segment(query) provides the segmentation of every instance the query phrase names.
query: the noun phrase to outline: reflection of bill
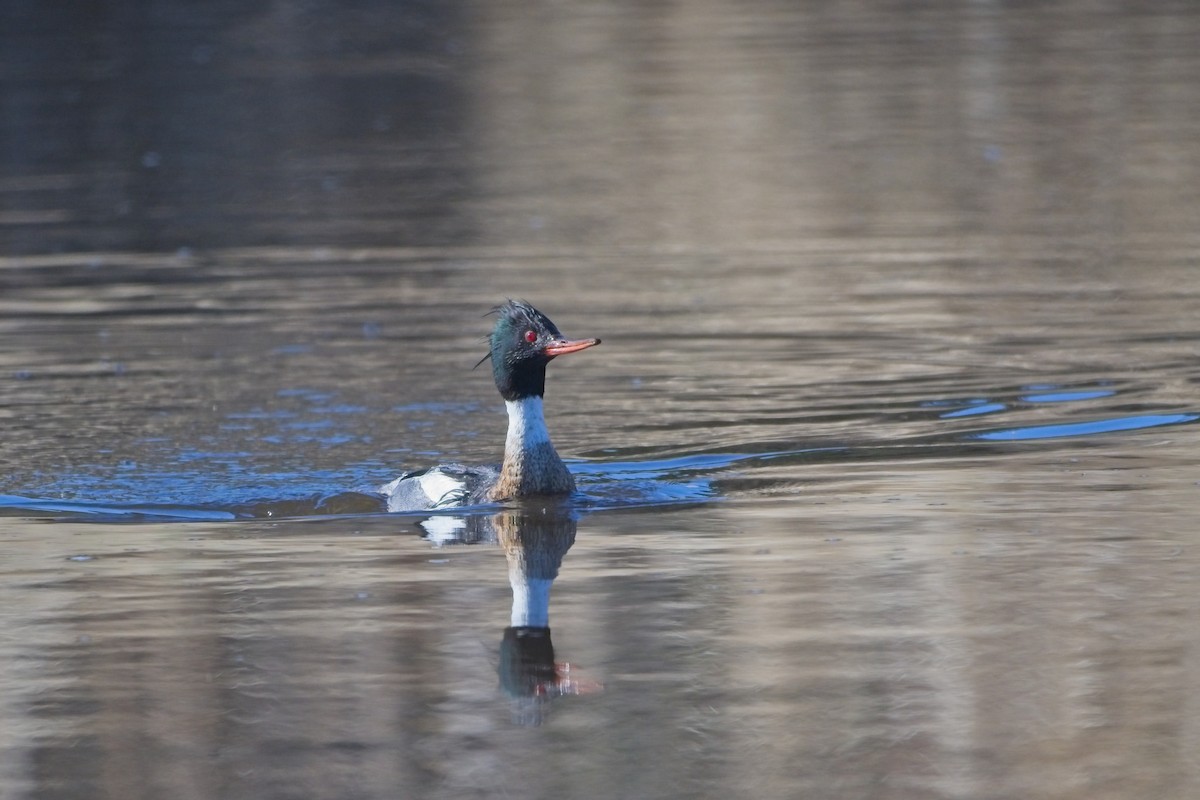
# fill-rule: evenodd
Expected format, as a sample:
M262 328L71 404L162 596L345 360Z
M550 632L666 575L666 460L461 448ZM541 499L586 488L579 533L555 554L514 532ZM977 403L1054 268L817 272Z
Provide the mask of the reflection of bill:
M601 692L604 685L582 675L580 669L568 663L555 662L549 619L550 591L563 559L575 540L577 523L569 508L537 502L528 502L522 506L504 510L497 514L465 517L433 517L422 523L428 539L438 544L498 542L505 552L513 598L510 626L505 628L500 646L498 670L501 688L513 699L514 722L524 725L540 725L554 697Z
M521 628L507 627L501 640L499 672L501 685L505 692L516 698L552 698L564 695L590 694L604 690L603 684L583 676L580 669L566 662L555 662L550 628Z

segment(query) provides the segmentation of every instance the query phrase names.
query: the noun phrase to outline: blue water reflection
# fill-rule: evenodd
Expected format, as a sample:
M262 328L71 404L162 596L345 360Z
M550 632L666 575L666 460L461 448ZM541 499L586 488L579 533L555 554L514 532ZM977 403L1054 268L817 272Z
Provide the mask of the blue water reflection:
M965 408L941 414L941 418L946 419L980 415L999 412L1004 410L1008 407L1002 403L981 401L976 404Z
M1114 398L1120 393L1106 381L1101 381L1098 387L1065 387L1053 384L1035 384L1025 386L1011 398L997 397L979 397L967 399L940 399L923 402L922 406L930 408L952 408L938 415L940 419L953 419L1019 411L1023 403L1029 409L1040 405L1065 404ZM1187 412L1166 414L1143 414L1112 416L1082 421L1031 425L1016 425L1001 429L970 433L967 438L986 441L1022 441L1091 436L1187 423L1200 419L1200 415Z
M1095 420L1086 422L1033 426L992 431L976 434L975 438L988 441L1015 441L1084 436L1149 428L1193 422L1200 419L1200 415L1192 414L1170 414L1166 415L1143 415Z
M339 469L263 469L265 450L313 445L321 449L371 438L357 428L371 413L367 407L337 400L332 393L296 389L284 391L304 404L300 408L265 410L258 406L225 414L226 426L237 429L240 447L234 448L222 437L207 437L212 449L190 447L172 453L170 441L156 441L144 459L124 460L104 473L57 476L51 483L0 497L0 513L30 512L102 520L170 519L181 520L215 520L373 514L386 511L373 489L390 474L413 463L443 461L447 454L432 450L388 450L381 459L349 463ZM705 503L720 499L730 485L718 483L744 470L768 470L773 463L849 459L866 452L876 457L880 448L896 448L881 427L864 438L834 446L804 447L789 441L746 443L746 451L687 452L670 456L575 460L568 463L580 487L572 502L579 513L653 506ZM1195 422L1200 415L1182 410L1176 413L1122 414L1077 421L1040 422L981 431L964 431L941 425L919 437L923 443L958 446L964 441L1010 442L1094 436ZM995 394L922 401L921 407L941 410L937 420L954 420L1006 413L1016 415L1039 406L1059 405L1065 413L1070 404L1115 398L1119 390L1103 385L1067 387L1043 384ZM424 415L462 415L478 410L475 405L425 403L398 407L409 427L432 424ZM495 513L494 506L467 510L467 516ZM798 433L821 432L815 421ZM169 468L156 467L165 457Z
M1045 403L1068 402L1105 398L1117 394L1112 390L1093 390L1089 391L1066 391L1024 395L1021 400L1032 403Z

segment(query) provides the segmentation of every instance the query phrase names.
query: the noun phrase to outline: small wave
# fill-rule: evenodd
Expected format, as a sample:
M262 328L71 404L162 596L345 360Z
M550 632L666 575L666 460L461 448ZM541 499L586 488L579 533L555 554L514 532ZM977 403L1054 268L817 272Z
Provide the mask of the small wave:
M1168 415L1143 415L1103 419L1083 422L1011 428L974 434L973 438L988 441L1016 441L1085 436L1189 423L1200 419L1200 415L1192 414L1172 414Z
M1006 410L1007 406L1003 403L995 402L983 402L964 408L944 413L939 416L944 419L958 418L962 417L981 415L1000 412Z
M1117 393L1112 390L1091 390L1087 391L1057 391L1023 395L1020 399L1025 402L1034 403L1047 403L1070 402L1105 398L1113 396Z
M34 496L0 495L0 515L51 515L57 518L98 521L221 521L369 515L385 512L378 494L364 489L332 493L312 490L335 485L350 475L317 472L304 475L288 473L265 475L241 474L244 482L232 487L227 481L215 482L201 473L171 473L130 475L118 486L106 480L101 491L89 498L68 500ZM618 509L711 502L718 494L708 474L734 467L813 451L801 450L758 453L701 453L635 461L571 461L570 466L580 485L574 502L581 513ZM153 503L139 497L152 497L159 487L177 497L206 498L194 505ZM357 469L349 483L360 487L378 485L379 481L366 480L370 471ZM85 497L99 485L77 479L72 487ZM495 505L456 510L456 514L494 513ZM205 464L211 454L189 454L189 460ZM272 497L272 487L280 492Z
M26 515L30 512L108 521L117 519L132 520L217 521L236 520L237 514L227 510L148 504L130 505L34 498L12 495L0 495L0 513Z

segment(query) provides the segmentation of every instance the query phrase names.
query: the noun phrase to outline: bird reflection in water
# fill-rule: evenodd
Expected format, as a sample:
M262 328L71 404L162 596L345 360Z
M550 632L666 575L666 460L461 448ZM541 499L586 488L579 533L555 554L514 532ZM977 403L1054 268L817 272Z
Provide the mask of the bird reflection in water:
M501 688L513 700L513 722L527 726L541 725L554 699L562 696L595 693L603 690L603 685L582 675L579 669L566 662L556 662L549 623L550 591L565 555L574 543L577 529L576 519L568 507L543 502L531 502L490 515L466 517L434 517L422 523L428 539L442 545L456 543L472 544L497 542L505 552L513 598L510 625L504 629L500 644L498 670Z

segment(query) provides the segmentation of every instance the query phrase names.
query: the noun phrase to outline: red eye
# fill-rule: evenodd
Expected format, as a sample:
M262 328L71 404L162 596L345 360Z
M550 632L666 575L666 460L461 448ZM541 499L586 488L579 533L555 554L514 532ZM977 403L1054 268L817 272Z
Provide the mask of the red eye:
M532 330L525 331L524 337L525 341L529 343L533 343L537 340L538 336L536 332Z

